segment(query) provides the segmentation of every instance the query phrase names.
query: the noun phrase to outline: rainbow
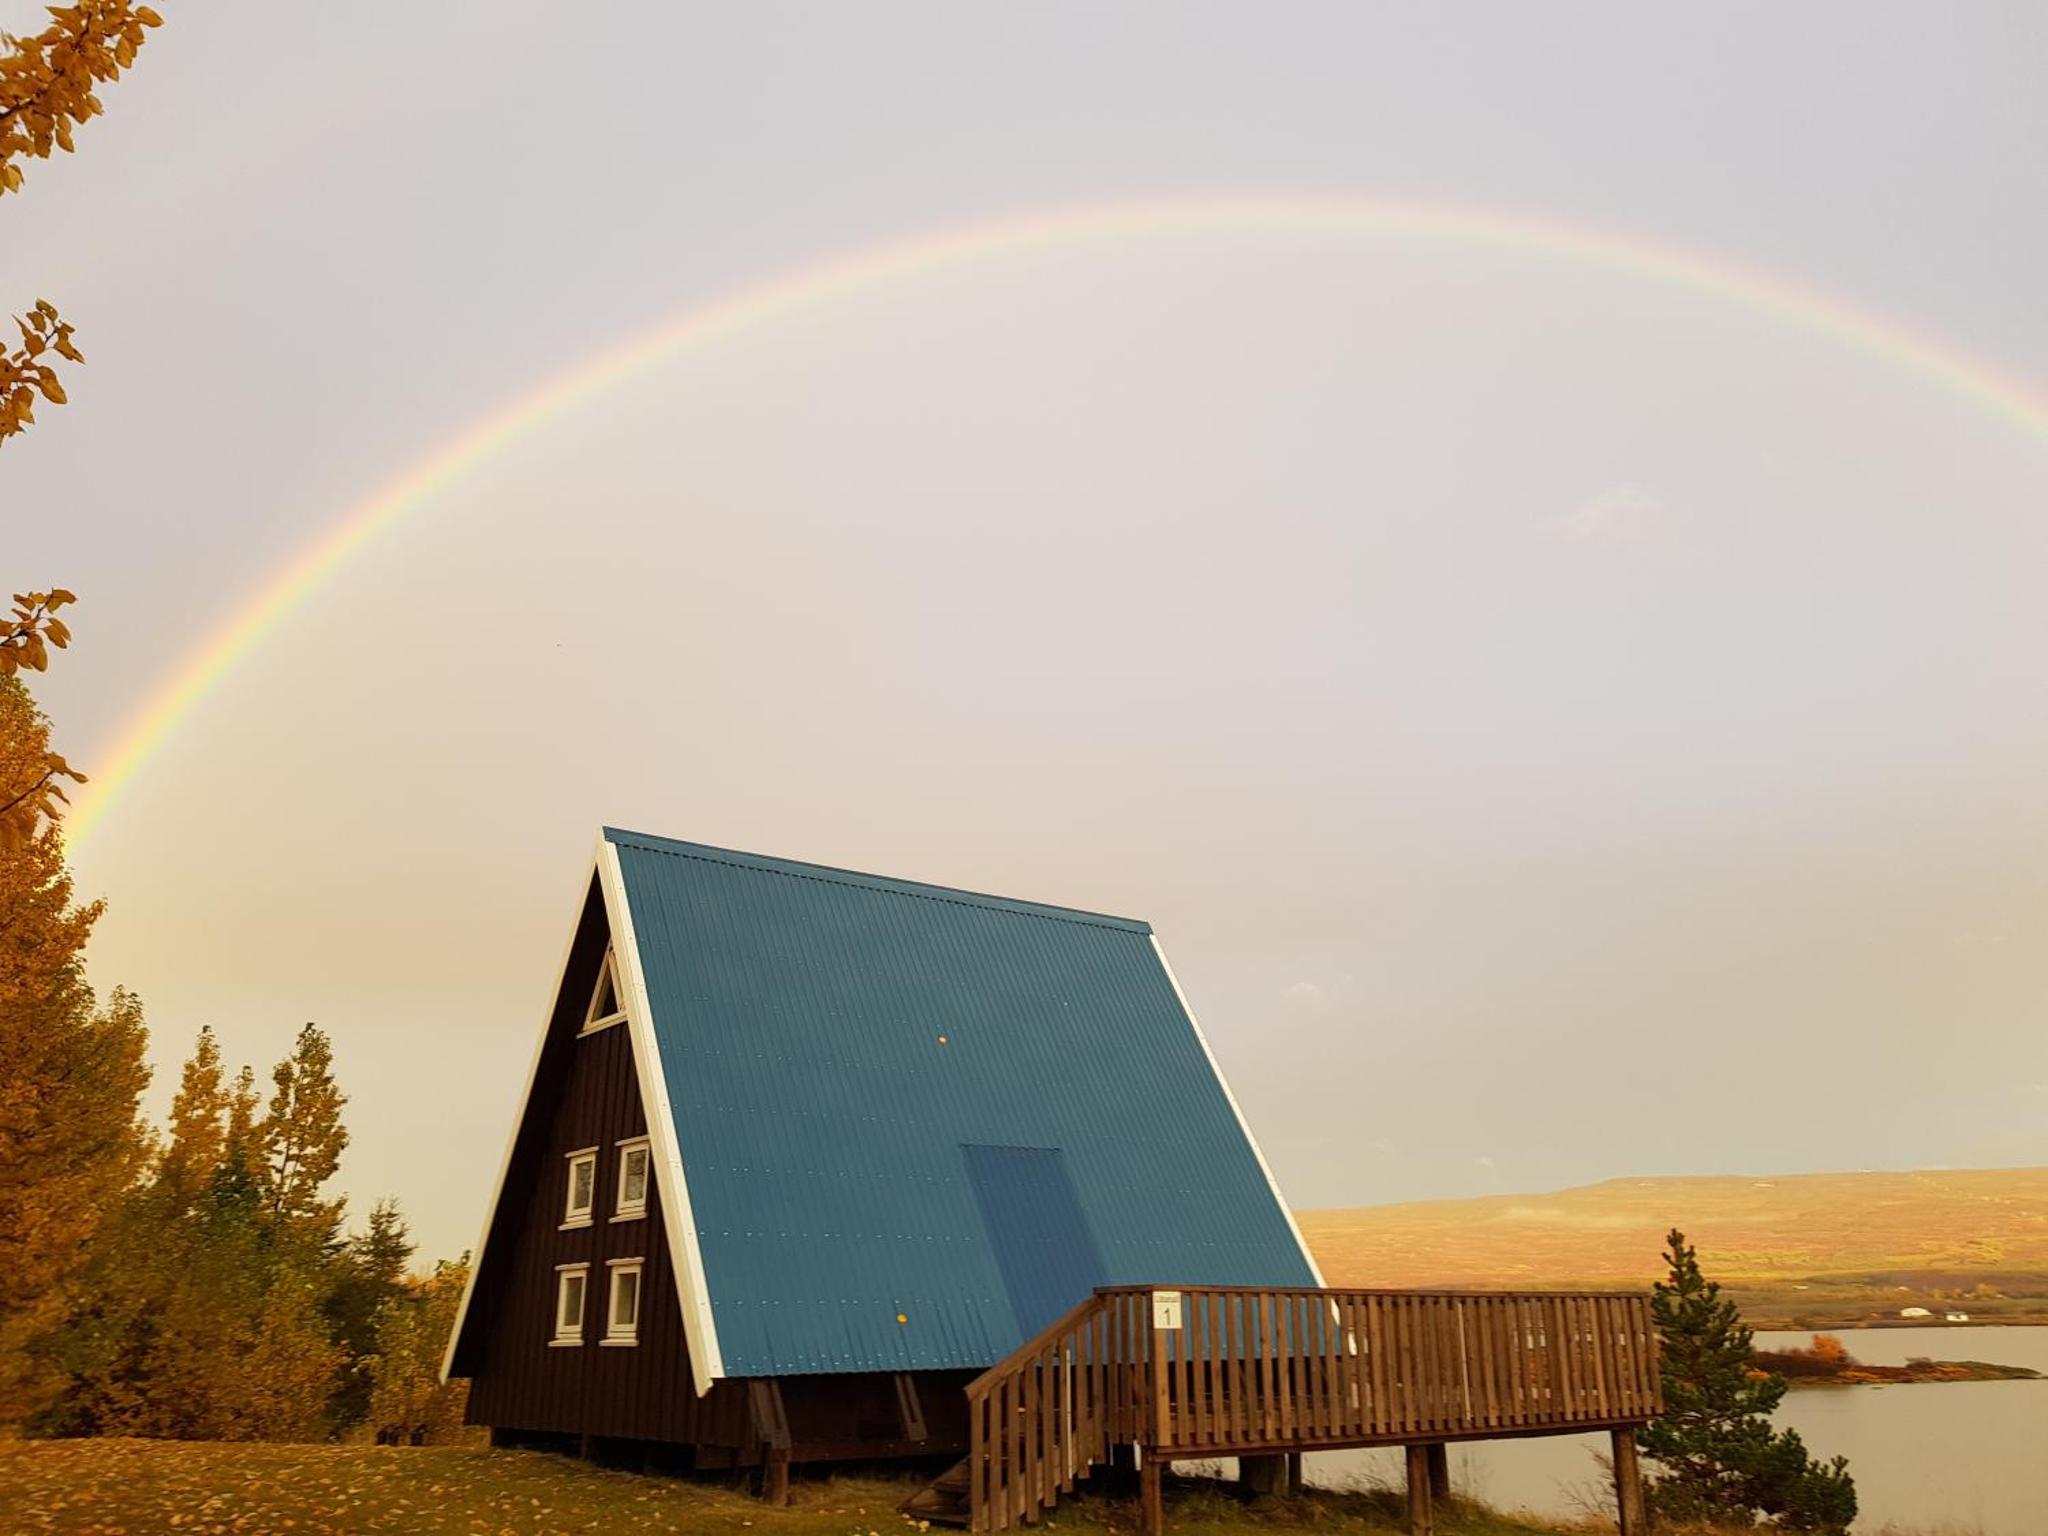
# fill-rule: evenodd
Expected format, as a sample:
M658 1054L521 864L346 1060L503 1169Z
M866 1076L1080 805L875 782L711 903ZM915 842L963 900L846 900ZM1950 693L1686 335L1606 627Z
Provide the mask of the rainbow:
M1793 282L1725 260L1647 239L1526 214L1470 206L1337 196L1210 196L1060 209L918 235L832 258L688 309L595 354L474 423L399 473L336 521L181 662L119 733L68 819L68 837L74 852L93 833L139 771L236 661L365 545L514 442L558 414L640 375L659 363L854 294L987 258L1083 245L1246 230L1389 237L1511 249L1690 290L1815 334L1914 375L2031 436L2048 436L2048 395L1943 341Z

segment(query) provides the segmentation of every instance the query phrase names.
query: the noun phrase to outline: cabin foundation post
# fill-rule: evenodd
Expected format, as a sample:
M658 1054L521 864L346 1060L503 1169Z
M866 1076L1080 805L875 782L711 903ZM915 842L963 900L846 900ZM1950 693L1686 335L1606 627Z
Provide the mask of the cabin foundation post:
M790 1470L792 1442L779 1382L769 1377L748 1382L750 1411L762 1450L760 1490L763 1501L775 1507L785 1507L789 1502Z
M1164 1528L1162 1475L1164 1470L1164 1462L1149 1452L1143 1456L1140 1468L1141 1525L1144 1536L1163 1536Z
M1427 1445L1427 1463L1430 1492L1433 1500L1450 1498L1451 1490L1448 1463L1448 1448L1446 1444L1439 1442Z
M1285 1497L1289 1492L1290 1457L1282 1454L1247 1454L1239 1457L1239 1482L1245 1493L1255 1498Z
M1637 1446L1633 1428L1620 1428L1611 1431L1613 1472L1618 1506L1618 1527L1620 1536L1644 1536L1648 1528Z
M1434 1536L1433 1506L1428 1447L1421 1444L1411 1444L1405 1447L1409 1529L1410 1536Z
M915 1379L910 1373L900 1372L894 1375L894 1384L903 1439L910 1442L922 1442L928 1440L929 1435Z
M1139 1460L1135 1444L1119 1443L1111 1446L1109 1460L1098 1469L1093 1478L1095 1485L1116 1496L1128 1498L1137 1492L1139 1485Z
M769 1505L778 1508L787 1507L790 1499L790 1448L786 1446L769 1446L764 1456L761 1478L761 1499Z

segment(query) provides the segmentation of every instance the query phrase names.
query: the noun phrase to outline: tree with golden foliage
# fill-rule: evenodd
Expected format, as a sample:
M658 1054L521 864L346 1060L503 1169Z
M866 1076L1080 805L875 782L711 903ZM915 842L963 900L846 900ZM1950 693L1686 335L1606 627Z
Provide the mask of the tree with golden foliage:
M96 1263L73 1292L73 1309L39 1345L57 1385L27 1425L32 1434L117 1434L186 1439L307 1440L325 1438L342 1425L354 1353L331 1315L332 1296L357 1266L336 1238L341 1202L322 1197L332 1171L343 1098L333 1083L329 1042L310 1025L276 1073L280 1090L265 1113L248 1068L228 1079L212 1031L203 1029L183 1070L164 1144L147 1176L128 1192Z
M212 1179L223 1160L229 1099L219 1047L209 1026L202 1026L192 1057L182 1066L180 1084L172 1100L167 1135L154 1172L154 1187L168 1206L179 1211L189 1210Z
M48 592L13 593L13 610L9 619L0 626L0 675L13 676L22 668L40 672L48 668L48 645L61 649L69 645L69 628L54 616L60 608L76 601L75 595L65 589L54 589Z
M20 191L25 177L19 160L48 158L55 150L74 151L74 129L103 110L93 87L113 81L132 64L150 29L162 24L155 10L128 0L77 0L74 4L49 6L50 24L39 34L24 39L0 33L0 37L0 196ZM15 317L21 340L14 347L0 347L0 445L32 424L36 399L62 405L68 399L49 356L83 363L70 327L47 300L38 299L28 315Z
M46 721L38 734L10 732L0 738L0 845L15 847L32 839L40 829L57 820L67 802L63 782L84 783L86 779L50 748ZM21 670L46 671L50 647L65 648L71 639L68 627L56 614L76 598L62 588L49 591L14 594L12 615L0 625L0 679L15 679Z
M54 824L41 818L26 834L0 841L0 1423L16 1421L35 1397L36 1373L26 1343L53 1324L66 1306L65 1286L83 1269L106 1214L117 1208L144 1161L148 1142L137 1104L148 1079L141 1005L118 990L102 1008L83 977L82 953L101 906L76 904ZM0 783L15 785L35 776L48 753L48 722L16 678L0 676Z
M1811 1353L1825 1370L1837 1371L1854 1363L1843 1341L1836 1335L1817 1333L1812 1338Z
M403 1294L386 1303L377 1320L376 1353L365 1363L372 1382L367 1420L379 1444L414 1445L448 1443L461 1439L468 1384L459 1380L443 1383L439 1373L468 1276L469 1260L467 1253L459 1261L439 1261L432 1276L411 1283Z
M334 1078L331 1042L324 1031L310 1021L300 1030L291 1055L278 1063L273 1072L273 1092L265 1115L256 1132L263 1159L260 1171L268 1213L284 1233L324 1248L337 1238L344 1208L342 1199L323 1199L319 1193L336 1172L349 1138L340 1113L347 1100Z

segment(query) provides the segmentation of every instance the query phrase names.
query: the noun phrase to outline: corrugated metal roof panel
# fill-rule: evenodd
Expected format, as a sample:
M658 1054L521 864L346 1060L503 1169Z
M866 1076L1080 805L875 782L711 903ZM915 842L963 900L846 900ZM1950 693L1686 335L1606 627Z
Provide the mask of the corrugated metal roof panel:
M985 1367L1023 1342L998 1252L968 1171L966 1146L1058 1149L1107 1283L1313 1285L1312 1274L1142 923L607 830L620 859L727 1375Z
M1105 1267L1061 1151L1055 1148L967 1145L961 1151L996 1266L1004 1281L1017 1334L1030 1338L1058 1319L1095 1288L1106 1283Z

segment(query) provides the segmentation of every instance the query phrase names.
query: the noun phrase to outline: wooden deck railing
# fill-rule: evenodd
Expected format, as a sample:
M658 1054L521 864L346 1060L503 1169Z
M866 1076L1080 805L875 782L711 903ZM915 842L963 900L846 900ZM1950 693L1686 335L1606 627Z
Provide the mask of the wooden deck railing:
M969 1500L973 1530L1002 1530L1034 1518L1121 1445L1136 1446L1146 1464L1202 1457L1567 1432L1643 1422L1662 1409L1648 1299L1640 1295L1579 1293L1482 1294L1405 1291L1154 1287L1103 1289L969 1385Z

